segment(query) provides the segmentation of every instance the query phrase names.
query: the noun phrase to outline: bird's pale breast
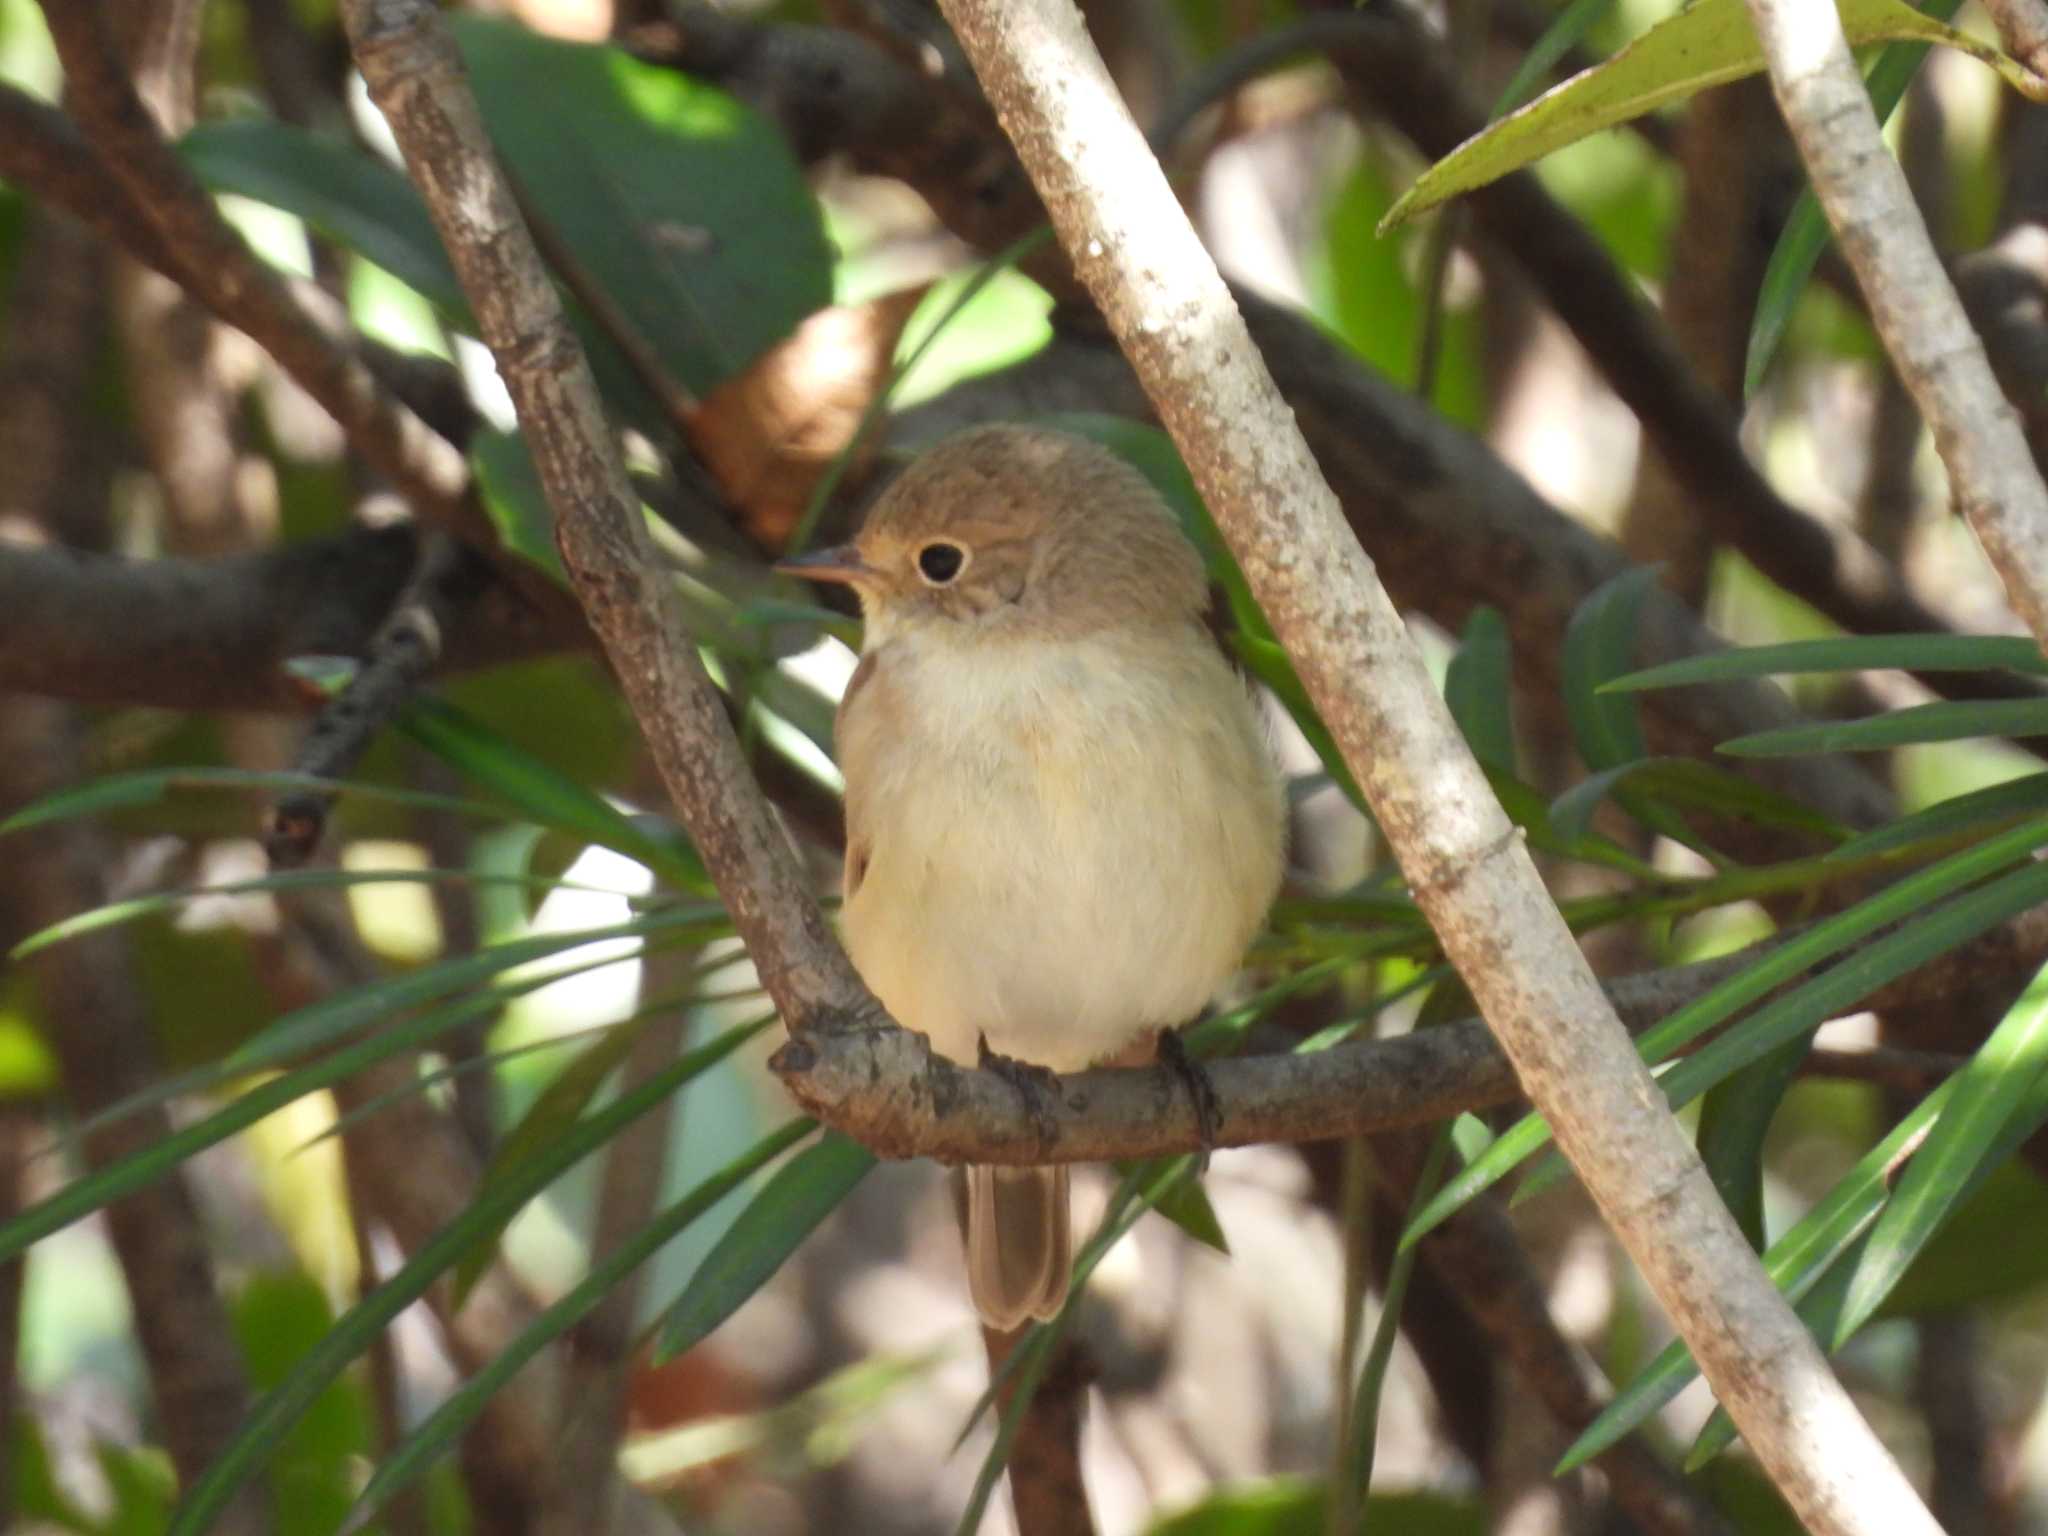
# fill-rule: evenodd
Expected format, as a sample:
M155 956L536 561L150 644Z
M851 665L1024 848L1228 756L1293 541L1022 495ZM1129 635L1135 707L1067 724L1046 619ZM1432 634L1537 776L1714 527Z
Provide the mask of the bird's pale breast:
M839 751L847 782L850 858L844 932L855 963L890 1012L954 1059L973 1061L980 1037L1000 1053L1070 1071L1112 1054L1143 1032L1191 1019L1235 967L1270 903L1281 873L1281 788L1248 694L1203 633L1189 628L1064 640L932 646L903 634L874 654L839 723Z

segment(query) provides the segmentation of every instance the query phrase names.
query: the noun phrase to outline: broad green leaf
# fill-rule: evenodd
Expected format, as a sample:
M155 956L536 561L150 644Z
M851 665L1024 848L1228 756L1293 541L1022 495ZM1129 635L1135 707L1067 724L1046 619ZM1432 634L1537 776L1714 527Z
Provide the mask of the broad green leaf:
M1977 1178L1995 1141L2017 1130L2027 1134L2038 1124L2035 1087L2048 1063L2048 969L2041 971L1958 1075L1957 1088L1925 1143L1914 1156L1865 1246L1836 1325L1831 1347L1839 1348L1877 1309Z
M1935 634L1831 638L1725 649L1634 672L1605 683L1602 692L1629 692L1794 674L1873 670L1901 670L1926 673L2001 669L2048 676L2048 660L2032 640L2007 636Z
M396 722L404 733L532 819L554 829L574 833L638 861L677 888L698 895L715 895L715 889L697 854L680 838L655 837L598 795L448 704L423 696L412 701Z
M524 439L516 433L480 430L469 440L468 455L484 510L504 546L536 565L566 589L570 583L555 540L553 515Z
M560 1138L477 1199L424 1244L393 1276L370 1292L337 1322L284 1382L261 1398L218 1459L195 1481L176 1511L167 1536L203 1536L243 1485L263 1465L299 1417L392 1320L414 1302L484 1234L497 1229L528 1200L702 1071L706 1054L723 1044L718 1041L686 1055L620 1095L614 1103L574 1125Z
M680 1294L664 1311L655 1342L655 1362L664 1362L693 1347L750 1298L876 1164L875 1154L840 1134L828 1131L821 1141L779 1169L701 1263Z
M513 1176L528 1159L540 1154L578 1121L607 1078L623 1063L639 1036L638 1027L613 1029L587 1047L557 1075L498 1146L478 1183L481 1193L498 1181ZM459 1308L494 1259L502 1229L486 1235L457 1268L452 1280L454 1303ZM778 1016L772 1012L729 1029L693 1054L702 1057L700 1070L708 1068L776 1022Z
M1569 144L1710 88L1761 73L1764 62L1743 0L1696 0L1597 66L1581 73L1470 139L1424 173L1387 214L1382 230L1495 180ZM1962 33L1897 0L1838 0L1842 24L1852 47L1895 41L1945 44L1977 57L2025 94L2038 96L2045 88L2029 71L1991 45Z
M2024 859L2048 839L2048 819L2037 819L1907 877L1763 954L1758 961L1678 1010L1640 1037L1637 1048L1646 1061L1656 1064L1798 975L1896 922L1918 919L1776 1000L1735 1031L1675 1067L1662 1081L1677 1103L1677 1084L1689 1084L1695 1094L1719 1078L1701 1075L1719 1069L1722 1076L1829 1015L1813 1008L1840 1010L1888 980L2025 906L2034 882L2048 866L2034 866L1923 917L1926 907ZM1455 1175L1404 1232L1405 1247L1503 1177L1550 1140L1543 1118L1531 1114L1500 1135L1486 1153Z
M313 790L484 819L502 819L504 809L473 800L358 782L334 780L303 774L265 772L227 768L145 770L100 778L79 787L55 792L0 820L0 835L115 810L158 804L172 793L223 790L272 793Z
M713 86L609 48L561 42L505 22L462 15L451 19L493 140L523 193L680 383L700 396L735 374L808 315L831 304L831 259L819 207L782 135L765 120Z
M816 1123L801 1118L774 1131L692 1189L612 1252L593 1264L586 1277L540 1315L487 1364L442 1402L424 1422L396 1446L363 1489L352 1513L364 1516L374 1513L411 1482L472 1424L491 1398L534 1356L584 1319L640 1265L768 1163L811 1133Z
M1908 745L1985 738L2037 736L2048 732L2048 699L1939 702L1914 706L1859 720L1789 727L1747 735L1721 744L1717 751L1737 757L1771 757L1888 749Z
M1496 609L1482 604L1470 614L1444 678L1444 701L1477 760L1488 769L1512 775L1516 765L1511 707L1512 693L1510 642L1505 621Z
M1748 401L1759 387L1831 232L1810 186L1801 195L1778 240L1761 283L1745 356L1743 398ZM1889 121L1928 52L1929 44L1908 42L1886 46L1867 76L1867 89L1880 124ZM1919 9L1936 22L1948 22L1960 7L1960 0L1928 0Z
M537 876L480 874L469 870L416 869L354 870L325 868L296 870L217 885L164 892L106 904L47 927L20 941L8 955L17 961L78 936L170 911L198 899L314 889L362 887L383 884L454 884L548 890L561 889L596 891L597 887Z
M2048 773L2037 773L1944 800L1919 812L1896 819L1846 842L1826 856L1846 863L1986 824L2048 811Z
M177 144L181 157L211 191L236 193L295 214L316 232L374 262L472 330L467 303L423 202L401 171L338 140L274 120L241 118L209 121L192 128Z
M179 153L212 191L238 194L294 214L318 233L370 261L420 294L455 327L474 334L478 328L423 202L402 172L343 142L278 121L244 118L201 123L179 141ZM612 341L592 321L573 298L563 304L607 400L642 427L660 430L664 419Z
M1636 567L1602 584L1579 605L1568 625L1562 656L1564 700L1575 746L1590 770L1597 772L1621 766L1649 755L1632 701L1602 694L1602 685L1633 666L1641 606L1658 580L1655 571Z

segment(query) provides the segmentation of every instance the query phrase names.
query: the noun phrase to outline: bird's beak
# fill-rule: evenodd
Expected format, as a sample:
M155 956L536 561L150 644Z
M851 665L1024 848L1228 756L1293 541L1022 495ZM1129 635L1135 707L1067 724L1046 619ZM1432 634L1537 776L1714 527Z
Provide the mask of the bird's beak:
M846 544L787 558L776 563L773 568L778 572L797 576L811 581L854 585L875 574L873 569L864 562L856 546Z

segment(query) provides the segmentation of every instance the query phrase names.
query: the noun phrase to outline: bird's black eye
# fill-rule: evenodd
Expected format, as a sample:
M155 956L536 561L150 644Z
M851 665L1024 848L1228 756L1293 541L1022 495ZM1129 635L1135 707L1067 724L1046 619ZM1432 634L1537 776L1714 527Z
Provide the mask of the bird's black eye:
M935 586L942 586L951 582L961 571L966 561L965 551L958 545L943 541L935 541L924 546L917 552L916 561L919 572L928 583Z

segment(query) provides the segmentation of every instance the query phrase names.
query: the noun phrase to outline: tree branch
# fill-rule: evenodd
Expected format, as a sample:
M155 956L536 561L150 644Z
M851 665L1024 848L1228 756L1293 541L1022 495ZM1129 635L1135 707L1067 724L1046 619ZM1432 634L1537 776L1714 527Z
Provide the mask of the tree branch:
M1860 281L1880 335L1930 428L1950 478L1952 496L2004 583L2008 599L2038 643L2048 650L2048 490L2027 446L2016 412L2002 393L1915 207L1904 175L1884 144L1864 85L1832 8L1786 0L1748 0L1780 106L1808 168L1813 186Z
M943 7L1052 215L1055 229L1154 401L1217 521L1365 792L1418 900L1558 1140L1759 1456L1801 1515L1820 1533L1933 1530L1913 1488L1872 1434L1783 1296L1770 1284L1634 1050L1451 719L1397 613L1343 519L1221 280L1103 69L1070 0L944 0Z
M681 620L678 600L653 550L586 363L563 319L560 302L498 168L454 45L427 0L344 0L343 18L359 68L393 130L507 385L555 516L565 566L619 678L682 819L721 892L766 986L793 1032L882 1027L887 1018L854 973L809 889L808 882L746 768L736 737Z
M311 654L363 656L415 565L416 533L410 526L359 529L254 553L201 560L166 557L138 560L0 540L0 689L103 705L302 712L317 701L281 668L290 657ZM587 644L586 632L548 626L500 583L480 595L440 661L446 670L468 670Z

